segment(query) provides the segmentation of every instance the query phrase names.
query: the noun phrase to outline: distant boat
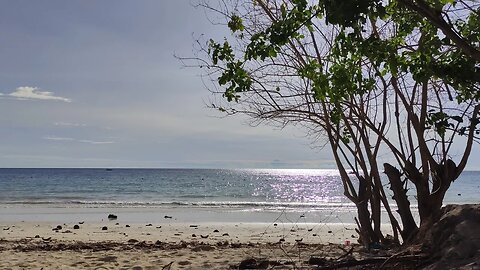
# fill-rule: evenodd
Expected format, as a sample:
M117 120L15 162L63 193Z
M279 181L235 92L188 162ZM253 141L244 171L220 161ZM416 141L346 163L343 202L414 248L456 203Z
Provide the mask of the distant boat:
M107 168L106 171L113 171L113 169Z

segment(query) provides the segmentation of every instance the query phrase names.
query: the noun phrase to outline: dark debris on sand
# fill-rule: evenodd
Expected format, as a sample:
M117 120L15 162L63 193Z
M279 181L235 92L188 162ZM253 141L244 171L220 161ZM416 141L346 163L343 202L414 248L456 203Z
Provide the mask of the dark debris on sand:
M266 244L253 244L231 243L227 241L221 241L216 244L208 244L198 241L171 243L159 241L139 241L135 239L131 239L125 242L97 242L61 241L50 239L29 238L15 241L0 239L0 251L7 250L12 250L20 252L39 251L63 251L67 250L76 251L87 250L96 251L153 250L170 250L187 249L191 252L243 248L264 250L281 249L297 251L307 247L311 256L315 249L323 253L309 257L305 260L299 261L295 254L285 254L287 258L273 258L251 257L244 259L240 257L237 263L230 265L230 269L315 269L319 270L336 269L363 269L367 270L380 269L423 269L427 270L446 269L480 269L480 205L455 205L445 207L425 235L422 242L402 249L380 250L373 253L358 245L353 245L347 250L341 245L315 245L302 243L288 244L282 242ZM330 248L344 251L331 254L322 251Z

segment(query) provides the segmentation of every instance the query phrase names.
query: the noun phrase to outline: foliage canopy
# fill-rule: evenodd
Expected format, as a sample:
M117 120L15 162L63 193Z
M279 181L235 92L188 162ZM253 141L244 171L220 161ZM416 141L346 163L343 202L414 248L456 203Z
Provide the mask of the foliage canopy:
M210 59L198 59L208 70L223 90L222 95L232 107L214 106L227 113L244 113L262 121L278 121L283 125L293 123L308 126L310 133L324 135L327 139L340 172L346 196L357 205L359 230L362 240L365 244L386 240L380 229L380 208L386 208L397 241L399 230L404 241L416 234L417 226L413 218L407 193L409 184L413 184L418 202L421 226L428 226L431 219L440 209L446 191L464 169L477 134L480 93L480 3L472 1L440 0L347 0L343 1L323 0L311 2L306 0L274 1L255 0L227 2L223 0L221 6L232 9L216 10L205 2L201 5L225 16L233 37L219 42L210 39L204 51ZM379 154L382 148L387 148L396 164L384 163L385 169L402 224L400 225L389 204L380 176ZM465 143L460 160L454 163L451 155L452 145L462 137ZM235 104L241 105L238 111Z

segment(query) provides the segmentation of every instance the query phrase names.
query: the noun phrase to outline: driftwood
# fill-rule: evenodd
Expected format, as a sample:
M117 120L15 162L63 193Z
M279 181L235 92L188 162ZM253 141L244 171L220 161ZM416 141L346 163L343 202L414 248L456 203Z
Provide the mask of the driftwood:
M339 248L341 248L344 252L345 250L345 254L342 255L335 260L339 261L344 258L348 256L352 255L354 248L354 246L351 247L348 251L342 248L341 247L340 245Z
M170 270L172 265L173 265L174 262L170 262L170 263L162 267L162 270Z
M351 267L370 265L374 265L381 264L377 269L382 269L388 266L387 263L391 263L420 264L428 256L420 254L421 255L406 255L400 256L380 257L376 257L361 259L362 260L351 259L340 261L335 262L327 263L328 265L319 266L315 269L320 270L327 270Z

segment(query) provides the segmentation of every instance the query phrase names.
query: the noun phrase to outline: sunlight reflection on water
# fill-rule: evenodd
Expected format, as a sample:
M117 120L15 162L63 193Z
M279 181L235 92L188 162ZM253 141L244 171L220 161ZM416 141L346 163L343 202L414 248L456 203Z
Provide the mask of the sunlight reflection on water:
M333 202L346 202L342 194L343 193L338 171L334 170L293 169L267 169L263 170L252 170L253 173L264 175L266 181L258 182L252 196L262 196L263 193L266 197L267 201L312 202L322 202L326 203Z

